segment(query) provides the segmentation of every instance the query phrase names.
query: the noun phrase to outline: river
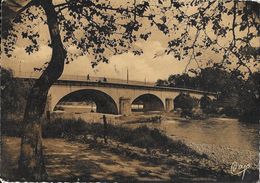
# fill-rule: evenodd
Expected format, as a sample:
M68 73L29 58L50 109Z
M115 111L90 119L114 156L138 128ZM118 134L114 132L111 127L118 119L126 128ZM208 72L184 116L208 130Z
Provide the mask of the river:
M210 159L218 163L216 164L223 165L226 169L226 171L229 171L231 166L234 162L238 162L240 166L241 165L247 165L251 168L256 170L258 167L259 158L258 154L259 150L259 124L247 124L239 122L237 119L221 118L211 118L203 120L190 120L178 119L164 120L160 123L133 124L133 127L144 125L162 130L165 134L175 140L180 140L200 154L204 154Z
M163 118L162 123L139 123L126 126L136 127L142 125L148 125L146 126L157 128L165 132L168 136L188 142L202 144L207 144L222 145L234 148L253 151L257 153L259 146L258 142L259 140L259 124L248 124L239 122L237 119L223 118L211 118L203 120L187 120L175 118ZM102 118L102 114L98 113L90 113L83 110L87 109L76 108L78 113L71 113L68 109L61 115L71 118L72 116L76 118L81 118L89 122L100 122ZM134 118L138 116L130 116L125 118L121 118L116 115L110 115L106 114L108 121L116 124L131 120L138 120Z
M235 148L253 151L257 151L259 146L259 125L255 124L247 124L239 122L237 119L219 118L212 118L205 120L191 120L187 121L173 120L169 120L163 121L159 124L153 123L149 124L152 126L158 128L162 130L169 136L184 140L190 142L204 144L210 144L227 146Z

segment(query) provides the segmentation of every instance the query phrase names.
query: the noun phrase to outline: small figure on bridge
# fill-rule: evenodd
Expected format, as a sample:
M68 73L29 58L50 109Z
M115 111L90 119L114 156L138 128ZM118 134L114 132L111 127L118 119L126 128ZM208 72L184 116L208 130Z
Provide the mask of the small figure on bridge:
M88 73L87 78L87 80L90 80L90 77Z
M105 76L103 80L105 82L107 82L107 78Z
M106 117L107 116L103 115L103 126L104 124L103 134L104 142L107 143L107 122Z

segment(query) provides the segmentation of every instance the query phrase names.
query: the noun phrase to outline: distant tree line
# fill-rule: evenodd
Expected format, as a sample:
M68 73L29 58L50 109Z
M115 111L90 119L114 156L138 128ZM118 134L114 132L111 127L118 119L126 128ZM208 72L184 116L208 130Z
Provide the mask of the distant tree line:
M202 97L200 104L202 109L204 113L224 114L230 117L238 117L241 121L250 122L255 122L257 123L260 119L260 98L259 100L260 92L260 71L250 73L248 77L244 79L242 72L229 72L220 68L214 67L208 67L201 69L200 73L196 73L193 77L186 73L182 74L170 75L167 80L163 80L159 79L156 84L157 86L176 87L195 89L219 93L218 99L216 101L212 101L211 99L206 96Z

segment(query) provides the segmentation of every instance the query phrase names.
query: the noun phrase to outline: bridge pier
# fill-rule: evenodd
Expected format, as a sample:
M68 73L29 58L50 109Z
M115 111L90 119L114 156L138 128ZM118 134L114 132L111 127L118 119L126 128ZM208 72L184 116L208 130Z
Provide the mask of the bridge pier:
M130 115L131 113L131 104L130 100L131 102L130 98L120 97L119 102L119 114L126 115Z
M166 98L165 103L165 111L168 112L172 111L174 108L174 102L172 98Z

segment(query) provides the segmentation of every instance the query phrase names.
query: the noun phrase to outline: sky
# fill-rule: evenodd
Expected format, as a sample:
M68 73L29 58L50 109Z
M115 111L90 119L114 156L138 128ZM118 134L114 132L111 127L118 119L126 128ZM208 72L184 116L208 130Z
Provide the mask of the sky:
M129 80L145 81L144 80L152 82L160 78L165 79L171 74L179 74L183 73L187 64L187 61L176 61L172 55L165 55L154 58L155 54L163 52L165 48L163 46L159 41L153 40L149 40L151 41L137 43L137 45L142 47L144 52L141 56L136 56L132 53L127 53L110 57L109 63L100 63L94 68L92 68L88 56L82 56L70 63L65 65L64 71L63 75L79 75L83 76L86 75L113 78L126 79L127 69L129 73ZM10 68L14 70L15 74L31 74L35 70L32 68L38 68L42 66L46 61L50 59L51 55L51 49L46 45L42 45L39 51L31 55L27 55L22 47L16 48L15 53L16 57L10 59L3 56L3 66Z
M145 81L152 82L156 81L158 79L166 79L171 74L180 74L184 72L189 60L187 59L180 61L176 60L172 55L166 55L162 54L167 46L167 41L169 38L164 36L160 31L153 31L151 38L147 41L137 41L135 46L141 47L144 53L140 56L136 56L131 53L127 53L120 55L113 56L109 58L109 63L100 63L93 69L87 55L78 58L69 64L66 63L63 75L76 75L85 76L87 75L111 78L126 79L128 69L129 75L129 80ZM15 75L32 75L34 74L34 68L42 67L45 62L50 60L51 54L51 49L46 44L46 42L40 45L39 51L29 55L24 50L25 41L23 40L18 41L12 57L8 58L3 54L1 58L2 62L2 66L10 68L14 71ZM205 64L209 60L220 60L223 55L218 55L208 52L200 58ZM48 37L48 30L46 26L40 26L35 28L43 37ZM189 68L195 68L196 66L193 61L189 66ZM75 51L75 47L70 47L67 49L71 52ZM154 55L162 55L156 57Z
M69 64L65 64L63 75L78 75L82 76L86 75L102 77L113 78L126 79L127 69L129 73L129 80L153 82L160 78L161 79L166 79L171 74L179 74L183 73L188 62L186 61L178 61L171 55L164 55L162 54L166 48L168 38L158 31L154 31L152 35L148 41L136 41L135 46L143 48L143 54L139 56L136 56L131 52L113 56L109 58L109 63L100 63L94 68L92 68L88 55L79 57ZM2 65L12 69L16 75L34 75L34 68L39 68L43 66L43 64L51 58L51 49L43 42L40 46L39 51L29 55L24 51L26 40L21 39L17 41L16 47L11 58L6 57L3 53L2 58ZM35 29L37 31L44 37L48 37L48 30L46 26L41 26ZM75 47L69 47L69 52L76 52ZM162 55L156 57L154 55ZM193 67L191 63L189 67Z

